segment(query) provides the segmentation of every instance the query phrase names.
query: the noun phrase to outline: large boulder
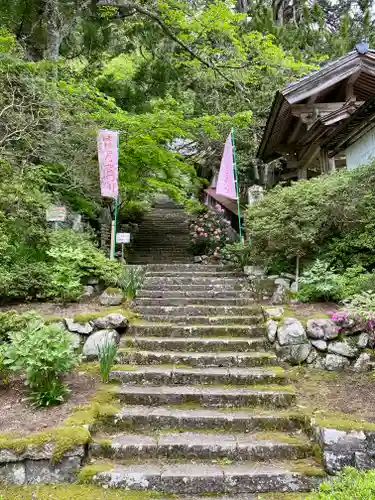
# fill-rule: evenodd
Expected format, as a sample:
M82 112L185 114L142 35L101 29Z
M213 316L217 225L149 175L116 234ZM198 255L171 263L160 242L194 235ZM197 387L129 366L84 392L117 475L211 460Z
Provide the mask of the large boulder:
M89 323L82 324L74 321L73 319L67 318L66 317L65 322L67 328L70 332L77 333L81 335L90 335L93 331L93 326Z
M271 298L271 303L274 305L281 305L286 303L287 301L286 290L282 285L278 285Z
M105 306L114 306L119 305L122 303L123 299L123 293L121 289L115 288L108 288L100 295L99 299L100 303Z
M344 356L348 358L352 358L356 357L358 353L358 349L354 346L350 345L348 341L346 340L342 340L344 341L337 341L333 342L328 345L328 352L332 354L336 354L342 356Z
M328 345L326 341L324 340L312 340L311 343L313 346L314 347L320 351L326 351L328 347Z
M278 356L281 360L289 363L293 365L298 365L306 361L311 351L312 347L310 343L293 344L281 346L280 344L276 343L276 351Z
M357 344L358 347L363 349L367 347L370 339L370 336L366 333L365 332L361 334L360 335L358 339Z
M117 330L118 329L123 330L127 327L128 323L128 319L121 314L114 313L103 317L98 318L92 321L92 323L95 329L103 330L106 329L113 329Z
M267 330L267 334L268 340L272 343L274 343L276 339L277 331L278 327L278 323L275 321L271 319L269 321L268 319L266 326Z
M337 354L328 354L325 359L325 369L329 371L338 371L347 368L350 364L349 360L345 357Z
M268 320L268 318L273 319L277 319L282 318L282 317L284 314L284 308L282 307L265 307L263 310L266 317Z
M287 345L293 345L300 344L309 343L305 330L301 322L296 318L288 317L290 318L285 318L279 327L277 335L279 344L282 346Z
M320 339L329 340L338 337L339 333L337 327L333 321L330 319L319 318L321 319L311 319L307 321L307 333L310 338L315 339Z
M113 330L99 330L91 335L86 341L83 348L83 354L86 358L93 359L98 357L98 348L100 348L107 342L111 342L117 345L120 341L120 337L117 331Z

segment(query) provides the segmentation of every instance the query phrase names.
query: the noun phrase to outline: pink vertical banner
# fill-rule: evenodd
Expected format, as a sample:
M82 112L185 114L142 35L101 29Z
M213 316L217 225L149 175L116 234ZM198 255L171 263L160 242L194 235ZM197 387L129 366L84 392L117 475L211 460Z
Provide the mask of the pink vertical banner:
M233 149L232 144L232 136L230 133L226 141L225 145L216 187L216 193L224 196L228 198L236 200L237 198L235 182L234 173Z
M98 156L100 172L100 177L101 195L104 197L118 199L118 132L109 130L101 129L98 134Z

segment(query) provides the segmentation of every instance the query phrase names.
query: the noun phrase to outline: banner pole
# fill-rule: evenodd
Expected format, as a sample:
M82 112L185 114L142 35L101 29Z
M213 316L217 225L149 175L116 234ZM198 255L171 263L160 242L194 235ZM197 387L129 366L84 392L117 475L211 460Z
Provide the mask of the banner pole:
M117 196L114 200L114 220L112 221L111 240L111 244L110 259L115 261L116 245L117 229L118 207L118 194L117 192ZM119 132L117 132L117 142L118 154L119 156L120 145Z
M237 198L238 219L239 225L239 237L242 244L242 238L241 217L240 200L239 193L238 174L237 169L236 150L235 145L234 128L232 128L231 131L232 146L233 158L233 162L235 177L236 192Z

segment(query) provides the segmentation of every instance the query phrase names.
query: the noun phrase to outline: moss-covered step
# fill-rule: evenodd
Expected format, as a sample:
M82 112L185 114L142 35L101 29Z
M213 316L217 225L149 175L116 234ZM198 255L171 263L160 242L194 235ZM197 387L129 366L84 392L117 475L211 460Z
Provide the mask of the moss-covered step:
M168 277L146 277L144 284L144 288L149 288L155 286L162 286L177 285L181 286L188 285L225 285L234 286L239 285L243 287L248 286L248 282L246 279L239 277L231 277L219 276L221 277L213 276L196 276L193 274L186 276L181 277L175 273L174 276Z
M167 306L202 305L210 305L218 308L230 306L246 306L255 302L251 296L246 298L240 297L224 297L226 298L208 297L190 296L188 297L154 297L150 298L144 297L137 297L135 303L137 307L142 306Z
M308 424L305 417L292 410L268 411L261 409L234 409L222 411L223 410L204 408L199 405L189 404L170 406L150 407L138 405L127 405L115 414L109 415L102 421L102 428L111 431L154 431L161 429L208 430L216 429L225 432L253 433L267 431L293 432L303 430Z
M283 369L278 367L266 369L246 368L175 368L142 366L138 366L134 369L130 370L113 370L110 375L112 380L118 380L123 383L150 385L170 385L217 384L247 385L254 384L285 384L288 380Z
M196 337L209 337L240 338L245 337L249 339L256 337L263 337L265 334L265 329L261 322L263 318L259 317L259 325L254 324L250 326L242 325L196 325L186 326L171 324L155 324L141 323L131 324L127 332L127 336L144 337L168 337L169 339L182 337L190 339Z
M171 264L150 264L146 266L147 271L151 273L154 271L158 272L163 271L175 272L184 271L188 271L192 273L197 272L201 272L202 268L201 264L186 263L184 264L177 264L179 265ZM227 268L224 266L210 264L212 265L204 264L204 270L209 271L225 271Z
M118 363L141 365L176 365L174 364L196 367L245 367L276 366L277 360L275 354L266 352L220 352L202 352L204 353L196 352L168 351L164 352L160 351L142 351L120 348L117 354Z
M172 432L146 435L142 434L118 434L114 436L95 437L89 448L90 455L97 458L124 459L136 458L209 459L225 459L234 461L249 460L259 461L278 460L293 460L306 458L311 455L312 445L306 438L286 434L274 433L268 433L264 435L244 434L237 434L178 432Z
M233 290L232 286L224 289L217 287L209 289L205 286L201 286L183 287L182 290L180 286L172 287L172 286L165 290L143 288L138 295L139 298L161 298L165 299L174 298L200 298L204 296L208 299L214 298L221 299L241 298L244 299L252 299L254 296L253 292L245 290Z
M153 314L143 311L141 316L143 320L152 323L158 323L186 325L221 325L225 326L242 325L252 326L259 324L259 315L252 314L236 316L232 315L230 316L226 315L220 310L215 310L218 315L204 316L196 316L192 315L188 316L184 315L176 315L167 313L163 314Z
M84 480L110 488L121 488L127 490L153 490L175 494L198 494L203 495L225 493L231 494L288 491L309 491L318 485L324 477L324 472L313 463L302 461L298 463L273 461L271 464L254 462L236 462L229 465L213 464L209 462L179 462L175 463L155 460L126 466L103 464L100 472L101 463L83 469L81 476Z
M206 269L202 265L201 268L193 271L189 270L178 269L178 277L184 278L193 276L196 277L222 277L226 278L237 277L244 277L244 273L236 271L232 271L214 270ZM176 271L170 270L161 270L159 271L153 270L146 273L146 278L169 277L176 277Z
M194 316L192 317L202 316L206 317L218 314L229 317L234 316L248 316L257 311L251 305L243 306L220 305L220 306L203 305L167 306L161 306L155 305L145 306L141 305L136 307L136 309L141 316L159 315L178 316Z
M121 346L131 348L154 351L177 351L200 352L222 352L220 351L239 352L258 351L265 347L265 337L262 336L248 339L242 338L225 338L179 337L168 338L158 337L130 337L126 336L121 341Z
M287 387L281 386L277 387L273 386L254 386L251 389L238 387L236 388L230 388L218 386L212 387L186 386L145 386L123 385L118 389L117 398L124 403L154 406L160 405L177 404L191 402L200 404L205 407L227 407L260 406L271 408L287 408L295 402L296 396L294 392Z

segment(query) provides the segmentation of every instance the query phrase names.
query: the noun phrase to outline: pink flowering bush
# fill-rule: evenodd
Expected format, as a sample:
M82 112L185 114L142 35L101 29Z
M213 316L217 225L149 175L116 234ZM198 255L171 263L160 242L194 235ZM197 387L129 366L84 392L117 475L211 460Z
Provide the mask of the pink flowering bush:
M216 210L208 209L203 213L198 215L196 219L190 223L191 249L194 255L207 255L216 257L220 257L221 249L227 244L235 241L235 234L228 221L223 218L222 211Z
M348 309L350 310L342 310L335 312L330 311L328 314L330 315L332 321L336 324L337 330L341 333L369 332L374 336L375 330L375 312L371 311L358 311Z

